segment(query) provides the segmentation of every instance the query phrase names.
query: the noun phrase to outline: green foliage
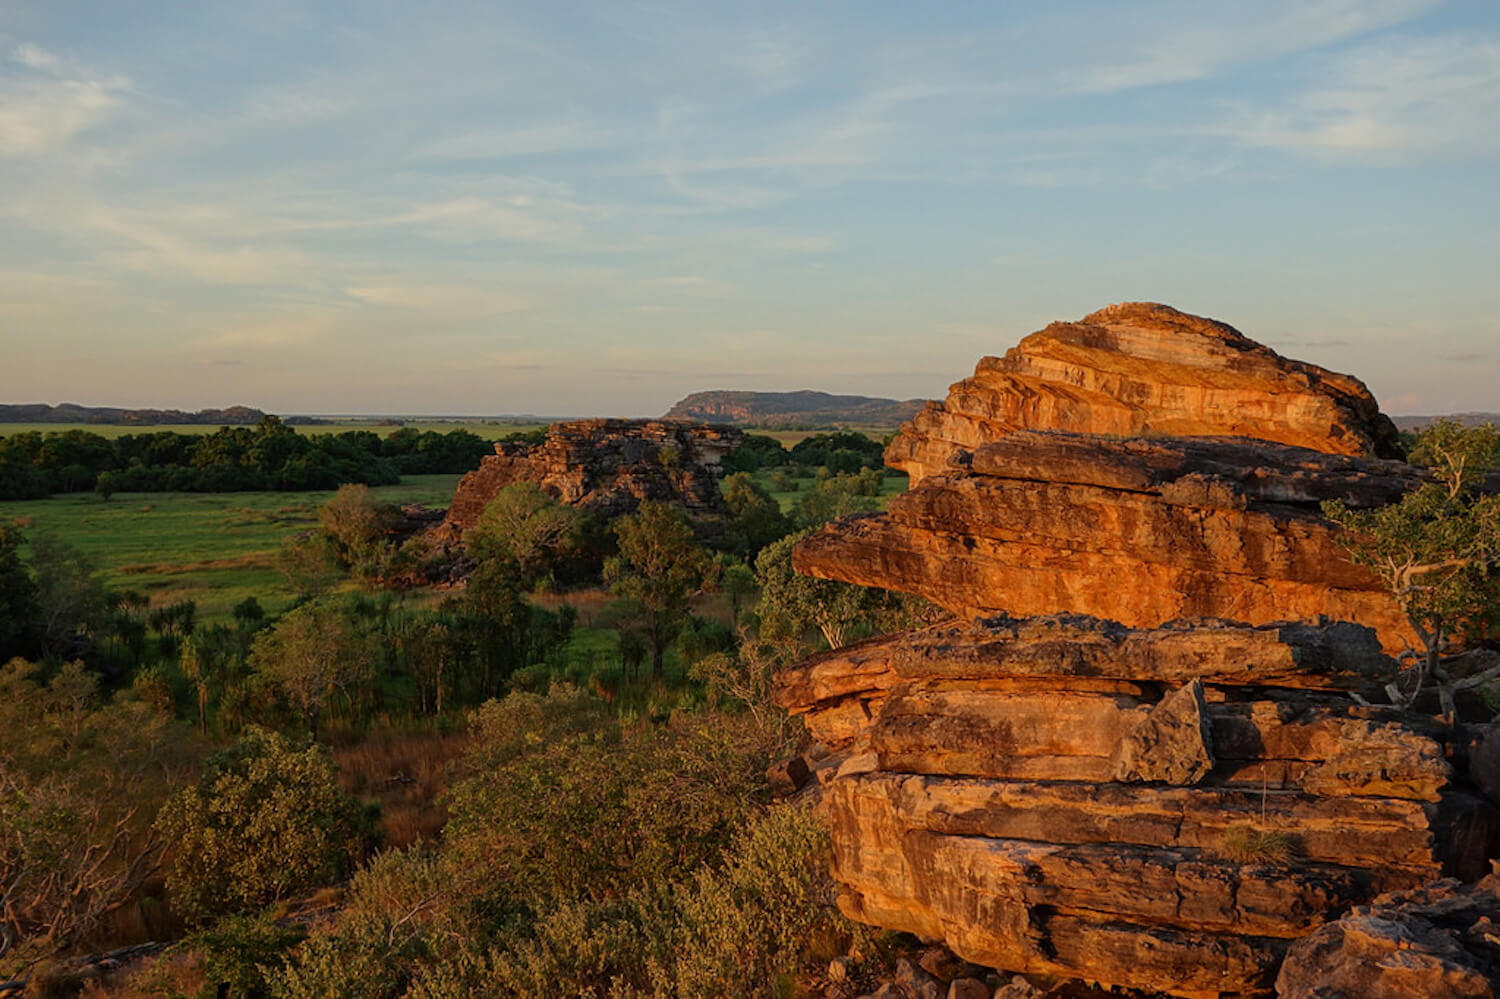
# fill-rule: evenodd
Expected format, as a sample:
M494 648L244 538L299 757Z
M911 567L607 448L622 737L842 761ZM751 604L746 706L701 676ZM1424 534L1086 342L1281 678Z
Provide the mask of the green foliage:
M218 914L251 911L295 892L341 880L363 855L371 839L371 822L361 805L339 788L336 769L325 750L315 744L300 749L275 732L250 726L234 747L209 757L200 780L171 796L155 821L158 833L173 846L167 871L167 890L175 910L196 923Z
M0 500L37 498L51 493L96 490L106 498L112 492L286 490L331 489L342 483L393 484L402 470L426 472L463 472L475 467L488 448L468 433L423 450L421 435L411 451L404 451L405 439L389 447L369 431L302 435L269 414L254 427L223 427L209 435L163 431L108 437L80 429L57 432L30 431L0 437L0 469L17 473L0 475Z
M762 636L769 640L799 642L808 631L815 629L822 635L829 648L838 648L850 642L859 630L871 628L883 615L895 609L898 599L884 591L806 576L795 571L791 556L797 543L813 532L807 530L786 537L766 548L756 560L756 575L761 593L759 609Z
M1425 655L1402 689L1398 684L1389 688L1395 701L1410 703L1430 676L1447 682L1440 658L1453 642L1463 646L1493 634L1500 621L1500 496L1476 488L1500 463L1500 429L1490 425L1470 428L1442 420L1419 435L1411 458L1433 470L1433 480L1406 495L1400 502L1375 509L1352 509L1339 502L1324 503L1324 514L1347 530L1339 539L1353 562L1375 571L1406 613L1425 647ZM1446 712L1452 715L1452 692L1472 684L1466 679L1439 684Z
M164 716L139 701L103 699L94 676L79 663L67 663L52 673L17 658L0 667L0 894L5 897L0 916L20 939L11 956L17 960L42 956L92 933L106 914L139 891L156 866L160 841L148 832L151 817L193 749L192 742ZM0 962L0 980L9 977Z
M861 433L843 431L811 435L794 445L790 452L790 458L796 464L806 467L826 467L836 473L855 473L864 468L879 469L883 462L883 445Z
M394 552L387 539L387 534L400 518L400 510L393 504L377 501L364 484L345 484L318 510L318 519L322 532L331 542L339 564L348 569L361 579L376 579L388 573Z
M730 515L726 530L725 548L742 557L753 557L767 545L782 537L792 530L792 522L782 511L780 505L745 472L735 472L725 477L720 484L722 497Z
M49 534L35 534L30 541L30 560L35 589L40 650L44 657L60 658L75 652L78 640L98 631L107 619L109 598L92 561L82 553Z
M763 468L783 464L788 460L788 455L781 442L771 437L750 433L745 433L742 445L724 458L724 465L734 471L753 472Z
M878 469L867 469L853 474L840 473L820 478L811 489L802 492L798 495L794 509L797 523L804 527L816 527L850 513L871 512L879 508L876 499L880 494L882 478Z
M616 594L629 601L651 654L653 675L661 675L664 653L690 616L690 597L701 588L712 564L706 551L695 542L692 526L668 505L647 501L634 514L620 518L614 525L620 553L605 564L605 577Z
M324 532L305 531L285 538L274 559L275 568L285 579L288 588L300 599L313 599L327 593L344 575L344 567L337 543Z
M758 795L759 760L745 728L686 714L665 726L604 724L580 729L573 720L560 727L556 707L538 703L534 695L511 694L522 699L513 713L541 722L522 729L521 742L508 730L497 747L489 746L482 733L495 730L495 716L479 718L470 773L452 790L446 841L510 899L542 908L550 897L608 898L635 884L664 879L709 857ZM589 699L565 688L547 696L565 703Z
M22 536L20 530L8 524L0 523L0 661L35 655L40 645L40 637L37 623L41 618L37 588L20 555Z
M311 603L295 609L254 639L250 656L251 667L286 697L308 728L313 738L317 738L318 724L331 698L340 694L351 706L360 690L371 679L374 654L369 638L359 632L347 614L328 603Z
M662 727L618 725L602 702L571 687L556 687L546 695L517 694L485 705L474 716L472 749L452 793L453 817L440 847L383 854L355 878L337 925L316 934L276 976L272 994L289 999L337 995L455 999L462 997L771 997L809 956L809 945L855 933L831 905L827 831L810 809L762 806L764 757L744 715L708 714L680 717Z
M465 535L465 546L475 558L495 564L496 568L512 576L521 590L530 589L548 572L553 561L570 550L576 542L582 518L577 510L559 503L533 483L521 482L505 487L487 504L474 528Z
M191 935L183 943L202 957L205 983L198 993L198 999L213 999L226 994L234 999L266 999L269 995L268 972L280 965L290 948L304 940L307 934L301 925L281 925L271 915L263 913L256 916L226 916L207 929Z
M811 944L828 934L848 935L852 930L833 907L829 872L829 834L821 818L813 810L785 805L755 817L735 836L720 865L700 867L675 893L675 913L667 964L655 969L653 995L692 999L703 996L743 997L775 995L778 980L796 971Z

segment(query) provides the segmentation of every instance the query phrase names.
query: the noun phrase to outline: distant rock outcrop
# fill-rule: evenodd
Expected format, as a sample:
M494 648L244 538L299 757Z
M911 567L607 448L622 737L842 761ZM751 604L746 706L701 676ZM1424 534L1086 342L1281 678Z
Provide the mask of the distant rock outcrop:
M924 405L925 400L899 400L851 395L835 395L818 391L766 392L715 390L694 393L675 403L663 418L703 422L719 422L766 427L797 425L818 426L895 426L911 418Z
M929 404L886 450L887 463L910 473L914 486L884 513L843 518L803 542L794 555L798 570L817 576L918 593L950 609L960 621L827 653L777 674L777 702L803 716L822 750L809 754L830 820L841 908L856 920L943 940L960 958L997 968L1191 997L1268 995L1290 943L1385 891L1413 889L1444 875L1478 878L1500 846L1500 814L1481 789L1500 788L1500 733L1488 726L1453 729L1416 713L1375 705L1411 626L1373 576L1345 560L1317 506L1327 498L1371 508L1400 499L1425 473L1400 461L1396 431L1358 380L1281 357L1222 324L1152 304L1109 307L1076 324L1054 324L953 387L945 404Z
M722 502L717 484L720 459L743 442L742 432L734 428L665 421L594 419L552 424L541 444L503 442L459 483L447 515L449 524L461 532L475 526L485 506L502 489L516 482L533 482L564 503L610 516L631 512L645 499L676 503L693 513L722 513Z

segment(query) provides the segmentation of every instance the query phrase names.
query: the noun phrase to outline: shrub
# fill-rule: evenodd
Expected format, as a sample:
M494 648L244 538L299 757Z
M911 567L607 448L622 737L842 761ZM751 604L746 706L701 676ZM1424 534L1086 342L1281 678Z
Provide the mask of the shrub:
M201 958L205 982L198 993L199 999L211 999L224 994L241 999L262 999L269 994L268 971L278 965L289 948L303 940L307 934L301 926L281 926L266 914L258 917L232 916L223 918L211 928L187 938L186 945L197 950Z
M174 849L167 869L167 888L175 908L187 919L198 922L216 914L252 910L298 891L329 884L343 878L363 854L371 838L372 821L357 801L340 790L336 769L325 750L315 745L299 749L276 733L251 726L234 747L210 757L201 778L169 799L158 817L157 828Z

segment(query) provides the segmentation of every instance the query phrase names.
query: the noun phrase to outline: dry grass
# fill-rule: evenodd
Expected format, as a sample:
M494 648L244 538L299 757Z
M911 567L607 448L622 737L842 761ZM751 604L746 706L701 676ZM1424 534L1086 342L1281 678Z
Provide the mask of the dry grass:
M445 788L450 767L467 746L468 733L378 731L373 732L358 742L336 747L333 755L340 768L342 785L351 793L381 805L380 827L386 846L404 847L421 840L437 837L447 819L446 810L437 800Z
M1223 840L1224 853L1228 858L1243 863L1283 863L1294 858L1298 852L1296 841L1292 836L1279 831L1258 829L1248 824L1235 824L1225 829Z
M159 999L163 996L191 996L199 994L207 982L201 955L191 950L170 950L164 953L131 963L117 971L86 982L78 995L80 999Z

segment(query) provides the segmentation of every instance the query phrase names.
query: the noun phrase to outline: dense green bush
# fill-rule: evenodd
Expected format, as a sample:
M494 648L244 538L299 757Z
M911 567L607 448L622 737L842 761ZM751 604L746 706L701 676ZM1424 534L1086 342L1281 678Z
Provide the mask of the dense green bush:
M555 687L548 695L518 694L487 704L474 715L473 746L450 798L453 816L440 846L383 854L354 879L338 924L314 936L273 981L273 994L283 999L352 995L371 999L566 996L620 999L774 996L809 957L844 948L854 930L831 905L827 833L817 815L800 807L764 805L764 753L753 713L683 715L662 726L617 724L601 701L571 687Z
M252 726L247 728L236 745L209 758L199 780L175 793L161 810L155 827L171 847L166 884L173 907L187 919L199 922L217 914L250 911L296 892L338 881L347 875L372 842L372 821L362 806L339 788L336 769L324 748L314 745L299 749L279 734Z

